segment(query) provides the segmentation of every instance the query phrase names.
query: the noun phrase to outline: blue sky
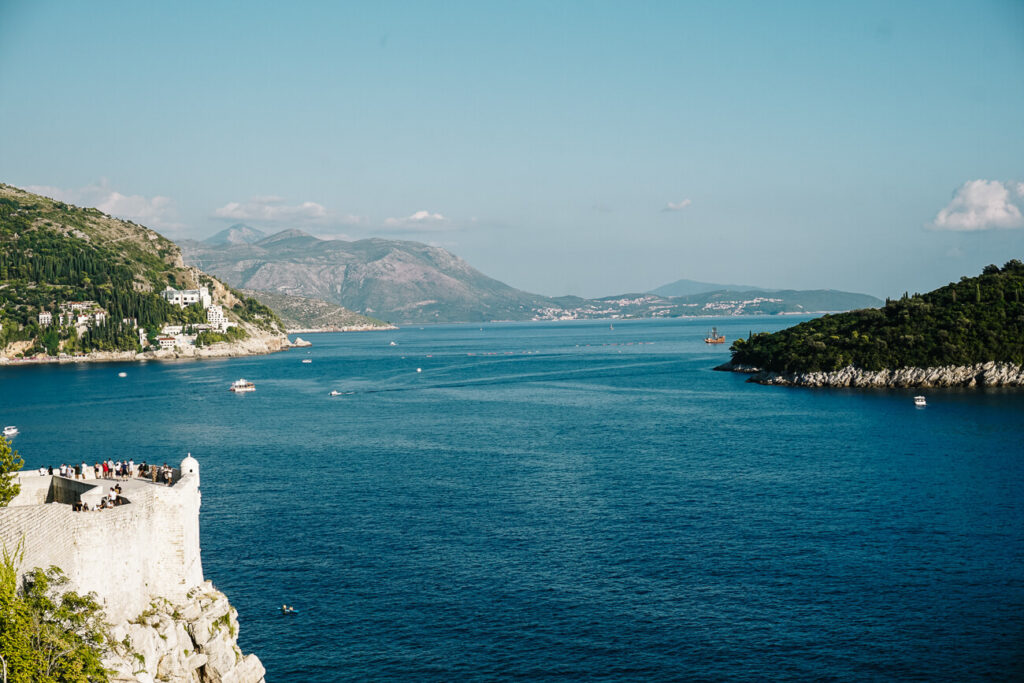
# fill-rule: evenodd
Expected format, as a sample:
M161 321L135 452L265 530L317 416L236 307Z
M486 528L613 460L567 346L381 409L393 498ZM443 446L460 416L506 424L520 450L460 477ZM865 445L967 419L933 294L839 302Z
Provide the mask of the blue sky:
M682 278L775 287L843 289L885 295L925 290L1024 254L1024 2L663 2L92 3L0 0L0 180L136 219L174 238L202 238L238 221L269 231L294 227L320 236L409 238L447 247L487 274L533 292L593 296L642 290Z

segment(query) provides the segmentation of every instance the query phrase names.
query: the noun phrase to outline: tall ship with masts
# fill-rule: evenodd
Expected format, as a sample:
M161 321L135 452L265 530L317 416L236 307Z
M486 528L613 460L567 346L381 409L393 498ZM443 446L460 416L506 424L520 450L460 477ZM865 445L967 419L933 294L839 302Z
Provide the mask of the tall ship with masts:
M708 344L723 344L726 340L726 336L718 334L717 327L713 327L711 332L709 336L703 341Z

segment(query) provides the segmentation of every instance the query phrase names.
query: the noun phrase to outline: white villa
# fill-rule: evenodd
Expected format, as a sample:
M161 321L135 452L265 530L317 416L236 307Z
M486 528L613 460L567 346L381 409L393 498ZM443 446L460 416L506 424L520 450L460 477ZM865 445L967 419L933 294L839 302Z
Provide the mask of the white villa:
M168 286L161 294L165 300L172 304L183 308L194 303L200 303L205 310L212 305L212 298L207 287L203 286L196 290L178 290L172 287Z
M40 311L38 318L39 325L44 327L48 326L52 324L53 317L51 312L45 311Z

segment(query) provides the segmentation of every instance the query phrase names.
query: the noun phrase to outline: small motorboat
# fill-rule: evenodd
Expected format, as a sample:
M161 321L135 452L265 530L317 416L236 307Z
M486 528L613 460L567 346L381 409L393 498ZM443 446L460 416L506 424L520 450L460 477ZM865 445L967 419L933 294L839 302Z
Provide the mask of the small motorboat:
M16 436L19 432L18 427L11 425L4 427L3 432L3 436L8 438Z
M332 390L330 393L330 396L338 396L342 393L336 390Z
M238 379L229 388L231 392L240 393L255 391L255 384L244 379Z
M304 364L308 364L312 363L312 360L310 359L303 359L301 362Z
M127 373L122 371L118 373L118 377L123 378L127 377Z
M927 405L925 396L919 396L914 396L914 404L919 407L923 407Z

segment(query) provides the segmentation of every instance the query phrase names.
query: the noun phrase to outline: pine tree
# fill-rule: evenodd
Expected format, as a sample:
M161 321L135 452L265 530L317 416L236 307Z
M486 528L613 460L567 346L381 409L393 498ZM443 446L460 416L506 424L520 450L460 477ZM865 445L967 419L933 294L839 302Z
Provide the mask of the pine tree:
M24 462L17 452L11 448L10 443L5 437L0 436L0 507L6 507L11 500L18 495L21 487L13 475L20 470Z

